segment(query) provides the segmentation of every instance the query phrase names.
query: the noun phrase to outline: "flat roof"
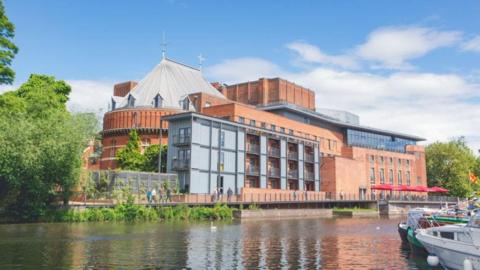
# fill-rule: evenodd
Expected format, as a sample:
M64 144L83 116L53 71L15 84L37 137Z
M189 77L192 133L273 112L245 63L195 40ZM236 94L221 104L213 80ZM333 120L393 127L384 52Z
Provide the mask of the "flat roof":
M332 117L313 111L302 108L293 104L287 103L277 103L275 104L262 106L256 109L267 111L281 109L288 110L310 116L314 118L340 127L358 130L376 133L386 135L393 136L406 139L410 139L416 141L424 141L427 139L412 135L396 132L375 128L343 122L336 119Z

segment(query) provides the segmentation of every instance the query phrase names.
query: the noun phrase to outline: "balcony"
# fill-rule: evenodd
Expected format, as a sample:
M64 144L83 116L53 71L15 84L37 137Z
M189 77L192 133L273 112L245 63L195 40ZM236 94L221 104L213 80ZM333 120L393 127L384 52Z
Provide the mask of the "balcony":
M275 147L270 146L268 149L268 155L272 157L280 157L280 149Z
M175 170L188 170L190 166L190 159L174 159L172 162L172 169Z
M277 167L271 167L269 168L268 169L268 176L271 177L280 177L280 169Z
M297 179L298 177L298 170L289 169L287 173L288 178L290 178Z
M173 138L173 142L174 146L189 145L191 142L191 136L189 135L174 135Z
M314 155L311 153L305 153L305 158L304 156L305 162L312 163L314 162Z
M288 159L293 160L297 160L298 158L298 152L294 151L296 152L291 151L293 152L289 151L287 155Z
M314 180L314 172L312 171L305 170L304 175L304 179L307 180Z
M258 176L259 174L259 167L257 166L247 166L246 169L246 174L249 175Z
M248 153L259 154L260 150L260 148L258 144L248 143L246 145L246 149Z

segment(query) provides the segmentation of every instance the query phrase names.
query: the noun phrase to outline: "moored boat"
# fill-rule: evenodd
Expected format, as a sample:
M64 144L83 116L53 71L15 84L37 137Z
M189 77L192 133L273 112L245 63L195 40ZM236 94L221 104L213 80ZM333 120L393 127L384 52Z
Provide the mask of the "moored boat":
M432 264L437 261L444 267L450 269L467 269L480 270L480 212L473 216L472 216L468 224L461 224L447 225L439 227L434 227L418 230L416 237L419 242L421 242L433 259L431 260Z

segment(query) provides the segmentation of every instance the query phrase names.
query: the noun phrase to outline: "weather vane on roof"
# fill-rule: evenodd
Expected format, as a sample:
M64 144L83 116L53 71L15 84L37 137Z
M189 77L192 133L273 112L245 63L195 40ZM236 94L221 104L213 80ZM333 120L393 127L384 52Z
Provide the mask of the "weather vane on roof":
M202 68L203 63L206 59L201 53L198 57L199 63L199 68L201 72Z
M165 59L166 58L166 54L167 44L165 36L165 31L163 31L162 36L162 59Z

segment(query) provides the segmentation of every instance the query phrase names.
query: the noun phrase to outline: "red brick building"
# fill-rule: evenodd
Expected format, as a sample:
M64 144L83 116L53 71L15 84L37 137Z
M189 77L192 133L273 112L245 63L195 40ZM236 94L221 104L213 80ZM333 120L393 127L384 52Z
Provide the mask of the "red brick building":
M363 190L369 191L374 184L383 184L419 186L427 186L424 148L415 143L424 139L415 136L362 126L357 116L348 112L322 110L316 111L315 95L313 91L280 78L261 78L256 81L227 85L216 83L210 84L204 80L199 70L165 59L139 83L128 82L115 85L112 101L112 110L105 114L103 126L103 151L100 163L102 169L115 168L115 152L126 144L129 131L134 128L138 130L143 146L159 143L162 129L162 143L167 144L167 122L161 122L162 117L187 111L193 111L207 115L278 132L318 142L321 155L320 172L321 178L320 191L336 193L357 194Z

